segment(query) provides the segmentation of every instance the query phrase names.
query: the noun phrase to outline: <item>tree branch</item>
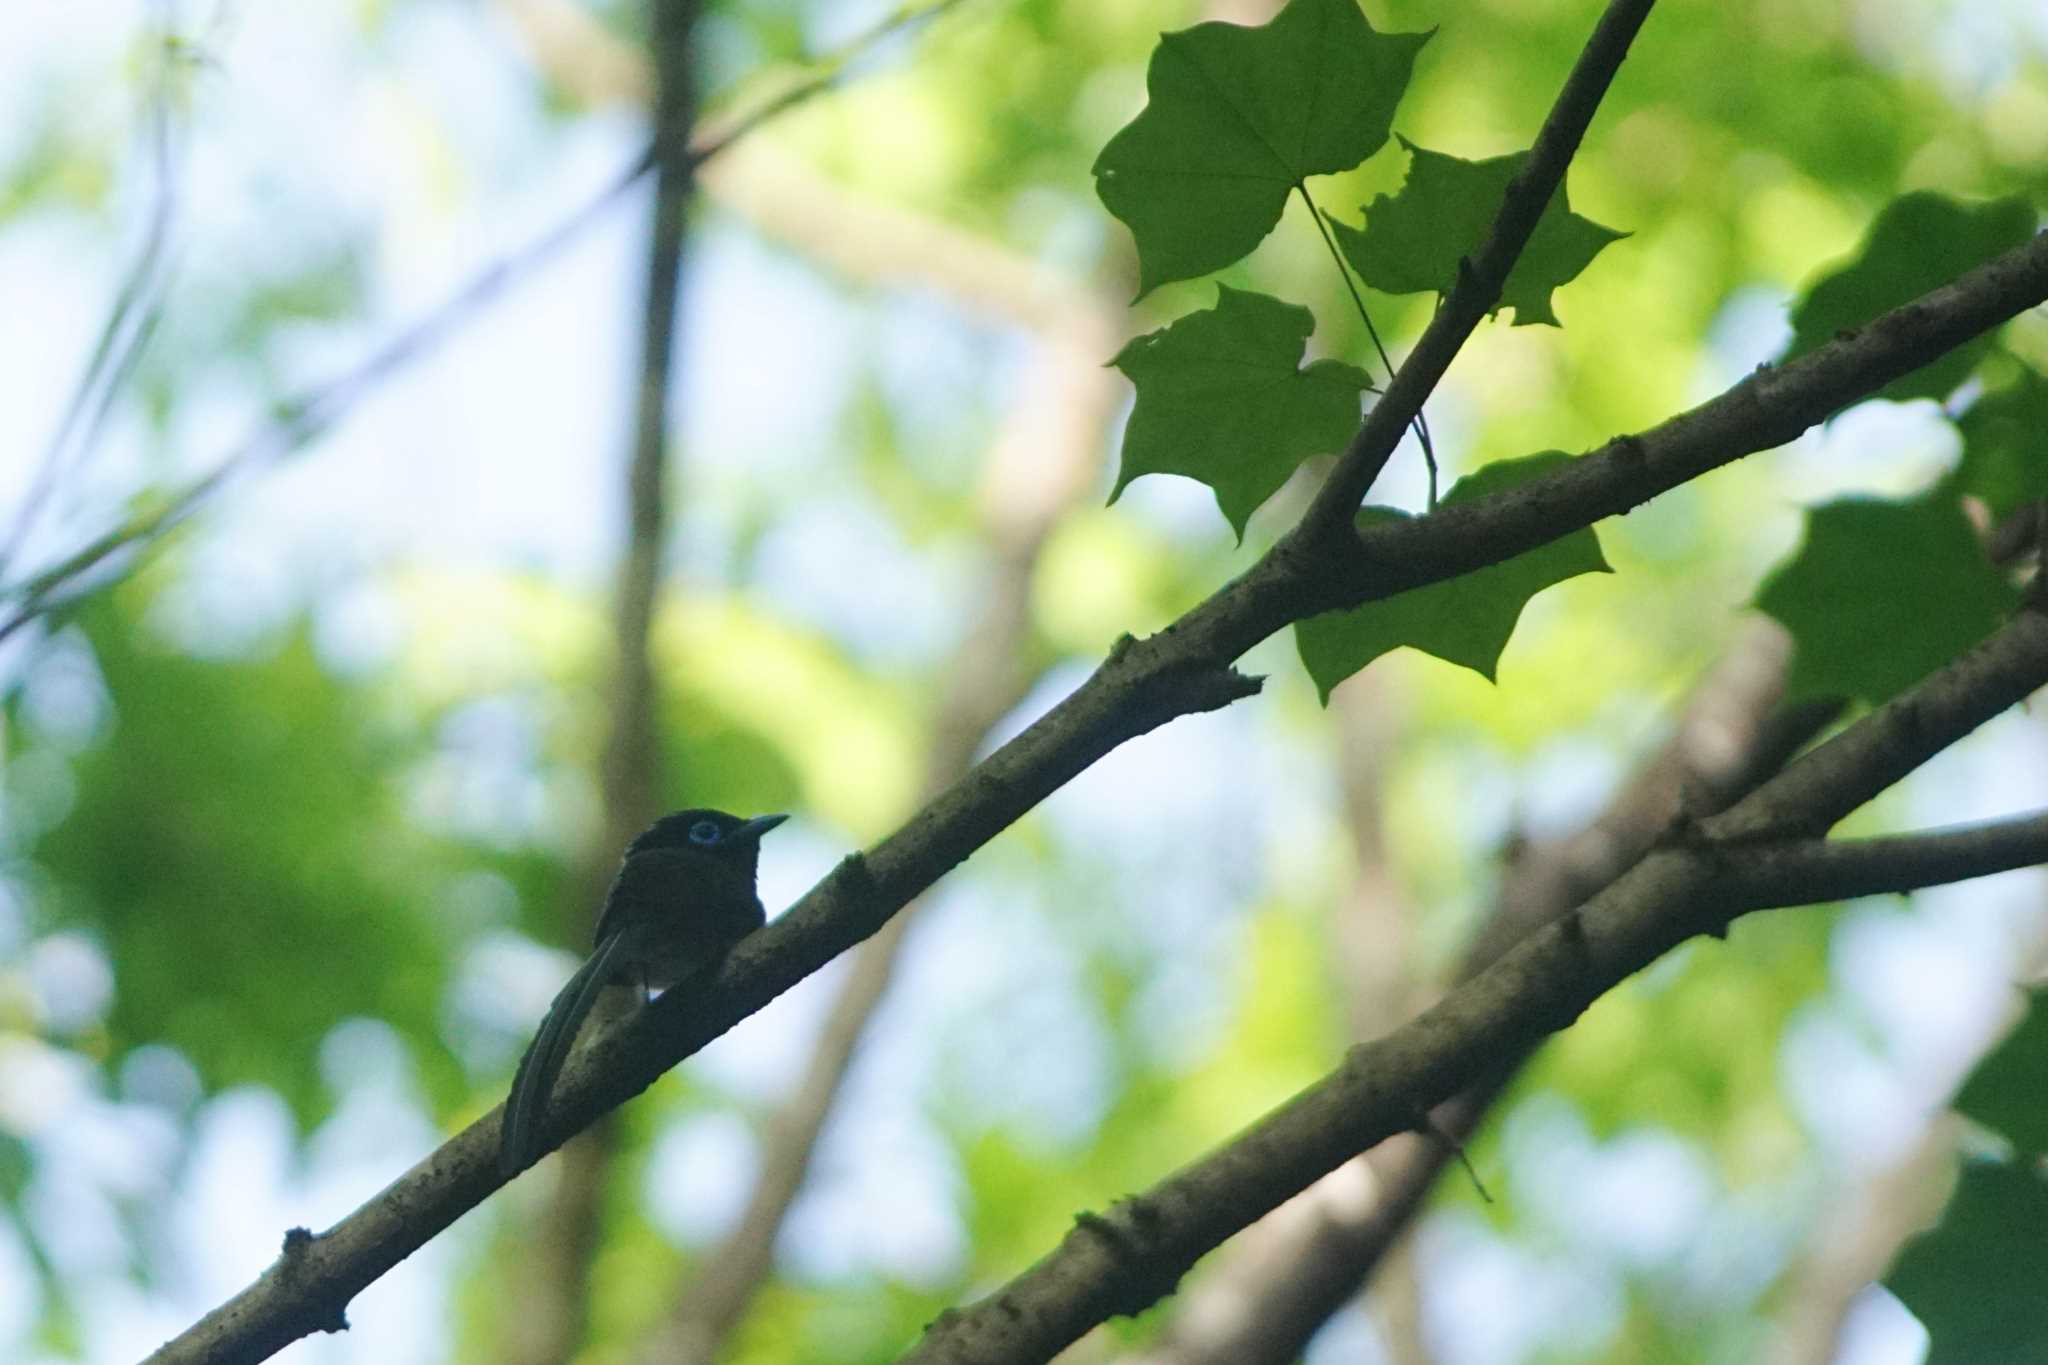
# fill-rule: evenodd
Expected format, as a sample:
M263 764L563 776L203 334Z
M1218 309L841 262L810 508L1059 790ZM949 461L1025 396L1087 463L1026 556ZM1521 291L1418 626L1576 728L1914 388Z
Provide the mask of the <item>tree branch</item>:
M1503 874L1492 913L1464 954L1455 979L1467 980L1517 942L1606 886L1647 853L1681 815L1719 812L1777 770L1840 711L1829 702L1780 707L1791 640L1777 624L1760 620L1697 685L1669 738L1615 794L1597 819L1566 839L1517 851ZM1346 1166L1323 1178L1261 1223L1275 1232L1255 1248L1244 1238L1228 1260L1188 1289L1162 1338L1132 1365L1278 1365L1298 1359L1319 1327L1374 1277L1456 1151L1449 1142L1398 1139L1375 1148L1370 1179ZM1432 1111L1433 1125L1456 1143L1469 1139L1525 1058L1504 1059L1483 1081ZM1399 1018L1371 1032L1387 1032Z
M1723 877L1720 891L1740 911L1836 901L1871 895L1904 893L1930 886L1966 880L2048 862L2048 811L2033 816L1898 836L1847 841L1809 840L1789 843L1739 846L1737 859Z
M1098 1321L1140 1311L1171 1290L1200 1256L1325 1173L1389 1136L1414 1129L1430 1108L1572 1022L1599 996L1676 945L1698 934L1724 932L1733 913L1719 881L1744 850L1671 844L1653 851L1586 904L1535 933L1415 1020L1375 1042L1353 1048L1340 1068L1223 1146L1102 1215L1083 1215L1054 1251L990 1297L941 1315L906 1361L1004 1365L1043 1362ZM1798 823L1828 825L1845 813L1842 789L1894 782L1939 750L2048 681L2048 614L2026 608L1991 639L1795 763L1701 829L1713 840L1797 808Z
M1456 979L1465 980L1528 933L1587 898L1638 860L1680 814L1703 815L1719 811L1779 768L1841 712L1839 702L1811 701L1778 708L1791 641L1777 624L1761 620L1699 686L1669 742L1617 793L1600 818L1568 839L1519 852L1504 877L1495 910L1465 954ZM1397 1138L1376 1148L1369 1190L1340 1167L1260 1224L1276 1224L1274 1235L1255 1248L1247 1244L1187 1292L1166 1334L1141 1358L1144 1365L1273 1365L1298 1358L1317 1329L1374 1276L1412 1222L1456 1149L1444 1142ZM1527 1058L1504 1062L1478 1084L1432 1111L1434 1126L1457 1143L1473 1135Z
M785 914L737 949L717 978L691 997L665 996L573 1061L558 1084L553 1142L643 1089L677 1062L881 926L894 911L1107 751L1178 716L1217 708L1258 690L1227 663L1265 635L1326 603L1345 605L1349 593L1381 595L1494 561L1636 503L1686 478L1770 443L1795 413L1825 413L1966 337L2048 297L2048 237L2038 239L1782 369L1748 379L1720 399L1508 494L1447 508L1414 523L1360 536L1360 547L1400 545L1425 569L1371 555L1367 562L1385 581L1318 567L1284 542L1251 569L1155 637L1124 640L1082 686L981 764L870 853L852 856ZM325 1305L340 1305L496 1188L497 1110L445 1144L334 1228L303 1245L152 1358L161 1362L257 1360L327 1321ZM1480 1064L1461 1051L1443 1063L1448 1083L1431 1103L1475 1078ZM1514 1047L1482 1029L1474 1046ZM1847 368L1859 359L1872 367L1860 384ZM1480 534L1488 548L1474 551L1456 538ZM1529 1008L1563 1007L1541 996Z
M1466 979L1526 934L1586 898L1638 860L1682 812L1697 816L1715 812L1775 771L1840 711L1839 704L1811 701L1765 714L1781 693L1789 639L1767 622L1703 682L1672 739L1615 798L1595 823L1558 846L1521 855L1507 874L1495 913L1467 953L1459 978ZM1196 1285L1162 1341L1142 1358L1143 1365L1252 1365L1296 1359L1318 1327L1366 1282L1416 1214L1454 1150L1442 1142L1411 1143L1362 1201L1353 1180L1310 1205L1323 1181L1277 1212L1301 1211L1255 1261L1240 1256ZM1965 831L1837 844L1764 845L1745 851L1737 874L1753 879L1752 907L1811 903L1951 881L2048 860L2048 830L2038 818ZM1436 1127L1456 1141L1468 1139L1521 1066L1519 1057L1432 1113ZM1888 882L1839 880L1796 887L1784 882L1807 861L1833 871L1878 869L1894 861L1908 870ZM1237 1308L1206 1312L1197 1305L1215 1296ZM1778 856L1776 872L1759 864ZM1939 861L1916 865L1922 852Z
M1741 457L1784 444L1823 419L2048 298L2048 234L2042 234L1954 280L1789 363L1763 366L1719 396L1642 433L1617 438L1548 475L1493 497L1447 506L1428 516L1379 524L1348 541L1329 542L1346 566L1302 599L1308 614L1380 598L1511 557L1639 504ZM1313 557L1297 528L1267 558Z

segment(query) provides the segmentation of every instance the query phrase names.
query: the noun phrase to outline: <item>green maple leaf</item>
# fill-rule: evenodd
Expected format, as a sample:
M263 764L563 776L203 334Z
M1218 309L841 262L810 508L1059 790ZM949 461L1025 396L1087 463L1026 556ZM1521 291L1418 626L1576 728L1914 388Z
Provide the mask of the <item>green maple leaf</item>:
M1924 1365L1976 1365L1980 1362L2013 1362L2042 1360L2048 1336L2043 1320L2043 1296L2048 1280L2048 1185L2027 1164L1966 1163L1940 1224L1908 1245L1884 1283L1927 1329L1932 1342Z
M1808 510L1805 540L1794 556L1765 579L1754 604L1786 626L1796 643L1788 684L1788 700L1847 695L1875 705L1916 682L1989 634L2016 602L2018 596L1984 554L1952 492L1939 488L1905 502L1850 497Z
M2042 1004L2048 989L2028 992L2028 1010L2012 1033L1976 1067L1955 1098L1953 1107L1971 1119L1999 1132L2024 1153L2037 1156L2048 1152L2048 1107L2041 1099L2048 1087L2048 1008Z
M2035 231L2036 212L2026 200L2017 197L1967 204L1927 190L1897 197L1878 214L1856 258L1812 285L1791 312L1794 336L1784 359L1800 356L2012 248L2026 241ZM1894 380L1875 396L1898 401L1921 397L1945 398L1966 378L1993 342L1987 333L1961 345L1925 367Z
M1368 376L1359 368L1329 359L1299 368L1314 322L1309 310L1259 294L1220 286L1217 305L1129 342L1113 360L1137 388L1136 403L1125 432L1113 501L1133 479L1149 473L1178 473L1211 485L1221 509L1241 539L1250 514L1284 483L1304 458L1339 451L1357 430L1361 419L1360 393L1370 386Z
M1406 181L1396 196L1380 195L1364 208L1365 228L1352 228L1325 214L1347 260L1363 282L1385 293L1448 292L1456 281L1460 259L1477 252L1502 205L1508 185L1529 154L1524 152L1473 162L1424 149L1401 138L1412 157ZM1497 307L1513 307L1516 325L1539 323L1559 325L1550 304L1551 292L1574 279L1603 247L1627 235L1572 213L1561 182L1505 283Z
M1308 176L1350 170L1383 145L1417 53L1429 33L1379 34L1367 23L1354 0L1293 0L1269 24L1254 28L1214 21L1163 35L1147 69L1148 106L1106 144L1094 167L1098 193L1108 210L1131 228L1140 255L1140 297L1157 285L1218 270L1248 254L1277 224L1289 193Z
M2048 379L2025 367L2018 382L1980 397L1957 422L1963 441L1963 454L1953 479L1958 490L1981 498L1995 517L2002 517L2028 502L2048 496Z
M1297 649L1325 704L1335 686L1381 655L1406 645L1494 679L1500 656L1526 603L1542 589L1583 573L1609 571L1593 529L1585 528L1505 561L1454 578L1350 609L1321 615L1296 623ZM1498 493L1553 470L1572 458L1560 451L1496 462L1460 480L1442 500L1444 506ZM1367 506L1357 516L1360 528L1409 515L1395 509Z

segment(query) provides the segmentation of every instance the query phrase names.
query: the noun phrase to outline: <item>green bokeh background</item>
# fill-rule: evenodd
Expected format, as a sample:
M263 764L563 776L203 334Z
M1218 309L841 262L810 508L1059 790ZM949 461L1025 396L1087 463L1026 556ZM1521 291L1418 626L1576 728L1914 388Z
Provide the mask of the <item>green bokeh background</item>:
M527 1030L580 943L565 901L596 834L623 409L612 391L555 392L476 351L470 386L431 366L379 412L429 471L442 405L581 405L580 447L508 440L480 457L498 483L584 489L546 511L561 540L537 546L455 498L443 538L391 509L436 494L352 469L351 410L277 467L253 470L126 574L0 653L0 1284L0 1355L118 1360L148 1349L261 1269L288 1221L324 1227L501 1097ZM732 1361L891 1360L933 1316L1042 1255L1073 1218L1169 1173L1333 1066L1354 1029L1387 1027L1448 974L1519 840L1569 833L1663 736L1686 689L1738 634L1760 582L1798 543L1804 504L1928 488L1958 461L1952 424L1927 402L1846 417L1792 449L1747 460L1601 528L1608 563L1535 598L1489 681L1400 650L1320 704L1284 637L1252 653L1263 697L1134 743L948 877L922 922ZM1236 539L1201 486L1151 476L1107 506L1120 413L1075 437L1027 419L1062 410L1032 379L1048 349L1100 333L1092 363L1216 297L1211 280L1162 285L1132 311L1130 240L1095 201L1089 166L1143 100L1143 65L1160 30L1255 10L1152 1L968 0L747 143L793 167L805 236L752 193L743 155L696 215L676 443L675 539L654 632L668 803L800 813L768 846L765 884L783 899L913 811L957 645L978 621L1007 495L986 480L1006 442L1080 441L1086 490L1051 526L1030 577L1023 714L1042 709L1124 633L1156 629L1251 561L1301 503L1286 489ZM1318 1360L1713 1362L1755 1359L1812 1305L1802 1275L1891 1150L1848 1152L1804 1084L1796 1039L1826 1035L1890 1078L1897 1111L1936 1111L1969 1049L1919 1057L1841 942L1934 912L1897 903L1764 916L1629 981L1541 1053L1469 1153L1492 1201L1451 1180L1375 1312L1336 1323ZM634 150L638 7L574 6L585 48L533 42L513 4L335 0L253 23L233 6L184 15L164 107L183 132L185 222L156 333L111 403L106 449L45 521L46 552L164 496L250 422L350 359L501 246L564 214ZM1878 210L1907 190L2048 205L2048 34L2024 0L1667 0L1651 18L1570 175L1573 209L1626 233L1553 300L1562 328L1484 324L1430 408L1448 485L1493 460L1590 446L1702 400L1787 344L1789 301L1852 254ZM824 1008L815 989L764 1014L630 1108L590 1283L590 1361L629 1359L709 1246ZM111 298L150 199L145 120L165 49L131 6L99 58L24 40L0 108L0 269L64 239L83 316ZM1419 145L1473 159L1525 148L1599 8L1576 0L1373 4L1382 31L1434 28L1394 127ZM353 1311L360 1330L287 1359L509 1360L506 1320L546 1186L535 1176L492 1200ZM783 0L710 6L702 43L711 109L742 106L870 10ZM1298 203L1269 241L1218 278L1312 307L1311 355L1378 369ZM1078 289L1097 314L1046 319L840 208L875 204ZM789 334L746 358L748 403L824 410L826 438L795 450L703 418L689 384L730 340ZM482 313L451 348L523 328L559 353L632 323L638 238L613 245L601 306ZM359 104L291 116L327 144L228 133L283 86L286 61ZM1379 888L1376 959L1398 986L1368 998L1333 946L1363 884ZM2005 886L1996 932L1976 920L1984 978L2017 976L2039 885ZM1974 799L1953 772L1878 803L1861 828L1930 822ZM1406 155L1392 143L1323 196L1345 210L1399 186ZM1480 1267L1507 1278L1517 1336L1474 1334ZM1161 1331L1173 1308L1108 1326L1080 1359L1114 1359ZM1429 297L1367 295L1396 350L1428 320ZM2048 366L2048 322L2007 328L2004 377ZM194 1205L249 1151L248 1219ZM1954 772L2041 744L2017 721ZM1381 492L1417 509L1420 463L1405 451ZM1636 1188L1659 1234L1587 1195ZM4 456L10 503L40 448L28 438ZM325 155L379 168L323 177Z

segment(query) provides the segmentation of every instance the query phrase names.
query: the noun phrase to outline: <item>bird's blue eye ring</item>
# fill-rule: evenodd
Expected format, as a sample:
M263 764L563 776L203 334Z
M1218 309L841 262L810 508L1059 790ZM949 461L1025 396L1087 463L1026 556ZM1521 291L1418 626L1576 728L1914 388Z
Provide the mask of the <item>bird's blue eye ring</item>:
M723 836L723 831L716 822L709 820L699 820L688 829L687 837L693 843L703 845L716 845Z

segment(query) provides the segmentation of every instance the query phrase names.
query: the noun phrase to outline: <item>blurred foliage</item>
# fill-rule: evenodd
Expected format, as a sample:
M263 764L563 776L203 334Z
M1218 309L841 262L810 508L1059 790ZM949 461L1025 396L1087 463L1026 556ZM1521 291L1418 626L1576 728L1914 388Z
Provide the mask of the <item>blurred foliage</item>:
M2048 1010L2038 1007L2045 990L2037 989L2025 994L2025 1009L2018 1024L2004 1041L1977 1066L1954 1099L1956 1109L1972 1120L1984 1124L2011 1142L2020 1156L2038 1158L2048 1153L2048 1111L2040 1103L2044 1083L2048 1083Z
M1979 498L1994 517L2007 517L2029 501L2048 496L2048 461L2041 460L2033 443L2048 425L2048 379L2023 363L2016 363L2019 378L1982 396L1970 405L1958 423L1965 447L1955 475L1959 490Z
M1796 651L1787 688L1797 700L1842 695L1877 704L1915 683L1994 631L2020 598L1986 556L1954 494L1939 491L1899 504L1851 497L1810 510L1807 533L1797 555L1767 578L1758 593L1757 606L1780 621L1794 636Z
M1932 1342L1927 1365L1966 1365L1971 1362L2024 1359L2039 1352L2044 1339L2040 1287L2048 1272L2048 1255L2038 1231L2048 1219L2048 1182L2033 1162L1992 1163L1966 1162L1940 1226L1911 1243L1884 1283L1928 1328Z
M2013 1030L1973 1071L1954 1098L1957 1111L1992 1130L2012 1145L1999 1159L1966 1158L1939 1224L1908 1245L1883 1282L1931 1332L1930 1365L2020 1357L2039 1351L2044 1336L2039 1287L2048 1276L2048 1258L2038 1231L2048 1215L2048 1184L2044 1184L2043 1154L2048 1152L2048 1117L2041 1102L2048 1071L2048 1012L2039 1007L2042 989L2025 992L2025 1009Z
M424 910L435 874L433 852L396 818L392 777L405 761L404 738L380 724L366 696L325 671L303 629L292 630L251 660L198 658L152 640L117 604L134 598L126 592L93 602L74 623L92 653L110 709L95 740L64 763L71 787L67 818L22 850L55 885L45 929L81 928L97 940L117 970L104 1043L85 1046L115 1064L141 1044L169 1042L193 1061L208 1089L259 1083L284 1096L307 1128L326 1116L333 1101L308 1057L323 1035L346 1017L374 1014L423 1042L432 1038L453 945ZM420 1054L442 1106L462 1095L462 1082L443 1049ZM34 724L21 725L17 706L10 718L30 747L37 739Z
M271 504L251 479L137 579L0 655L0 1195L33 1278L24 1344L100 1356L115 1284L141 1286L175 1326L262 1260L187 1276L228 1234L179 1194L221 1160L233 1088L260 1087L290 1107L292 1178L371 1173L344 1197L295 1186L280 1220L327 1222L500 1095L521 1042L579 942L586 911L569 897L596 826L595 765L609 722L607 573L459 536L466 507L442 508L450 543L405 539L382 515L409 487L347 496L349 446L308 450L328 497ZM1437 981L1493 900L1507 845L1571 830L1666 732L1672 710L1800 539L1802 503L1937 487L1945 532L1964 493L2003 513L2041 488L2027 454L2046 352L2016 334L1931 423L1960 431L1951 450L1832 452L1826 434L1720 472L1600 528L1607 564L1528 599L1511 642L1483 650L1500 682L1403 650L1337 690L1331 715L1278 640L1253 653L1267 696L1132 745L953 874L924 923L854 1085L878 1118L836 1122L775 1277L731 1349L736 1362L889 1360L939 1310L1018 1271L1072 1223L1201 1153L1336 1063L1356 999L1328 942L1355 875L1335 730L1354 691L1394 718L1375 777L1409 978ZM1987 205L2004 237L2048 200L2048 66L2020 5L1988 0L1665 0L1638 41L1570 174L1572 208L1627 235L1552 299L1562 330L1484 325L1428 410L1448 481L1542 450L1581 450L1709 396L1760 362L1861 319L1793 317L1795 296L1883 239L1888 203ZM977 618L999 504L978 482L987 449L1039 392L1019 379L1038 339L960 300L945 277L848 278L794 247L807 313L783 325L852 339L815 373L763 354L749 404L826 407L822 449L682 441L677 569L655 626L670 801L802 812L766 870L812 870L895 827L914 802L951 646ZM387 1L270 9L206 29L174 110L185 132L178 269L110 432L134 442L68 490L59 529L144 502L390 319L391 298L463 261L477 221L549 219L581 193L559 167L623 159L637 133L505 34L502 10ZM1788 1039L1840 1006L1835 913L1757 916L1625 983L1538 1056L1470 1152L1495 1204L1450 1181L1434 1224L1532 1267L1568 1255L1582 1275L1527 1326L1518 1361L1754 1359L1786 1276L1849 1188L1788 1074ZM1130 238L1096 203L1090 166L1143 105L1155 40L1214 14L1186 0L967 0L762 137L818 174L1088 283L1134 335L1211 305L1211 282L1164 283L1129 315ZM1301 506L1295 477L1232 536L1201 489L1142 479L1107 509L1109 469L1046 542L1029 592L1035 713L1121 632L1152 630L1246 565ZM0 160L0 268L49 269L51 239L107 262L77 309L111 297L149 179L133 138L149 80L126 38L104 59L38 48L47 72L12 86ZM816 998L772 1009L632 1108L592 1285L595 1354L625 1359L716 1229L661 1216L667 1139L716 1114L757 1135L814 1025ZM1593 1L1369 4L1380 34L1431 31L1393 125L1419 145L1477 163L1525 149L1599 8ZM531 1180L452 1232L455 1256L393 1274L447 1277L439 1350L469 1360L502 1339ZM1287 367L1379 365L1300 204L1220 283L1309 305L1320 325ZM702 42L713 100L846 39L874 6L712 3ZM1630 1252L1583 1189L1648 1149L1702 1192L1670 1246ZM574 451L493 450L505 482L579 458L589 497L550 508L557 521L609 527L612 465ZM225 570L206 551L281 505L305 562ZM1318 198L1344 208L1400 192L1417 157L1391 141ZM873 1221L905 1189L951 1230L918 1253L879 1248ZM314 101L324 140L279 149L241 98ZM1365 293L1395 353L1429 320L1429 298ZM348 1064L360 1020L389 1029L403 1074L381 1081ZM644 6L572 5L630 54ZM1381 493L1419 508L1420 457L1404 446ZM444 394L397 408L436 459ZM531 398L554 376L491 371L484 402ZM1841 642L1825 685L1883 693ZM857 509L881 529L801 553ZM1968 1242L1910 1263L1967 1271ZM740 1185L756 1145L704 1179ZM1464 1267L1423 1257L1423 1294ZM609 410L588 425L596 449L622 426ZM429 143L440 173L396 174ZM1881 543L1845 566L1866 587ZM1146 1340L1158 1313L1106 1335Z
M2027 240L2036 231L2038 212L2027 200L2015 197L1974 205L1961 204L1945 196L1924 191L1905 195L1887 204L1873 222L1856 261L1811 285L1791 314L1795 335L1785 358L1795 358ZM1892 381L1878 395L1899 402L1918 397L1947 398L1992 347L1993 337L1986 335L1947 352L1939 361Z

